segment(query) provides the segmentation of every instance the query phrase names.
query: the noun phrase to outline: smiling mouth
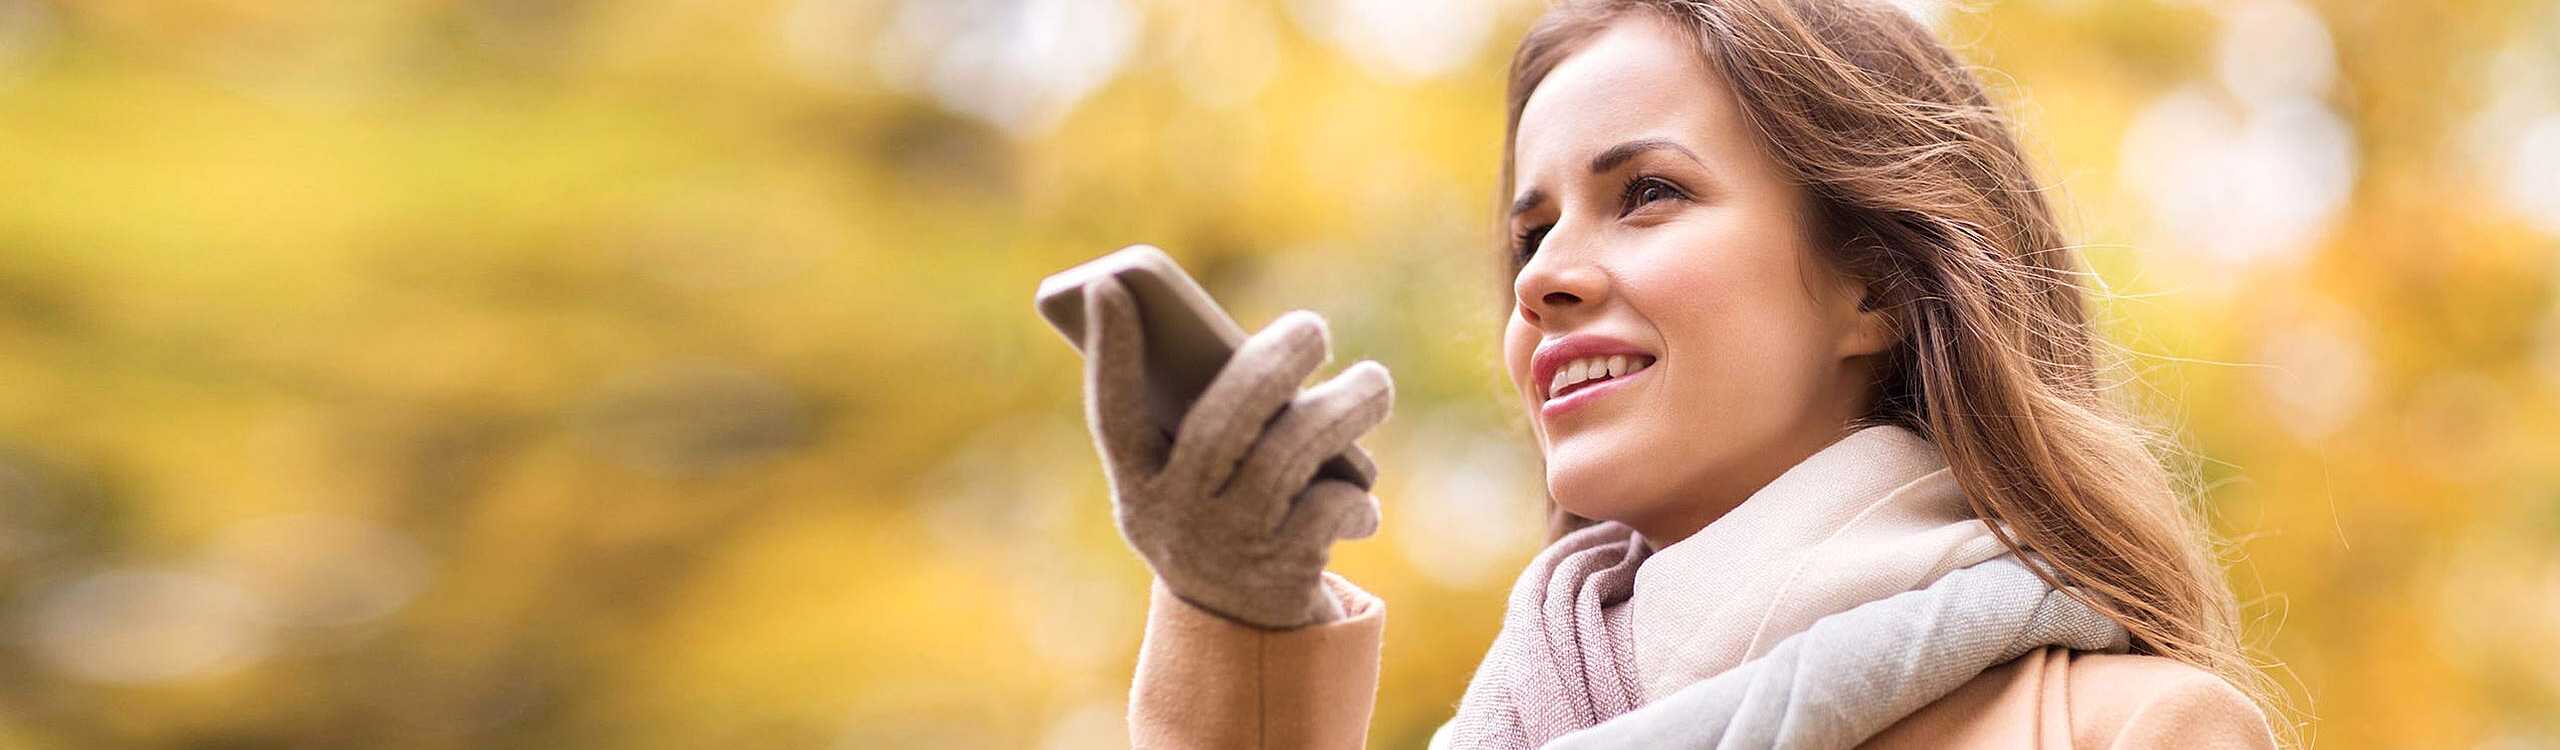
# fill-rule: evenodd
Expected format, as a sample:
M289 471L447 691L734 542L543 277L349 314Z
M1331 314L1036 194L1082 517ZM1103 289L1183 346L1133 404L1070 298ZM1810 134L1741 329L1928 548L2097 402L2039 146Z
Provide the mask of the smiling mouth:
M1642 355L1617 355L1610 357L1578 361L1559 371L1556 379L1558 384L1551 388L1545 401L1552 402L1582 390L1631 376L1648 368L1657 361L1655 357Z

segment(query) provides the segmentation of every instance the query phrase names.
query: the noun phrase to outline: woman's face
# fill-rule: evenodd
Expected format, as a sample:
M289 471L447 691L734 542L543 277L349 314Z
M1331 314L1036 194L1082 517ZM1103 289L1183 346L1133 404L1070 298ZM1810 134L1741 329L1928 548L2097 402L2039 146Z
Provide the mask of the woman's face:
M1515 280L1515 304L1504 338L1504 358L1544 454L1550 495L1565 509L1587 517L1621 521L1665 545L1693 534L1797 462L1833 441L1865 409L1873 357L1892 341L1882 314L1860 310L1864 287L1817 262L1811 198L1762 145L1729 88L1683 31L1639 13L1613 23L1554 68L1528 99L1517 128L1513 217L1514 253L1529 253ZM1625 374L1550 391L1558 381L1605 371L1614 356Z

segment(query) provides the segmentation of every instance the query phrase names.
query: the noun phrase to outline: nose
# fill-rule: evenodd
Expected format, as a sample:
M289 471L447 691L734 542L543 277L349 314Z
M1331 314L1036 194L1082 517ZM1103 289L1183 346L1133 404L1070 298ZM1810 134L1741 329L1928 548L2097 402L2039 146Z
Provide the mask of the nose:
M1570 316L1578 311L1596 309L1608 293L1608 279L1601 269L1587 259L1558 245L1550 234L1549 245L1533 256L1514 282L1515 301L1523 318L1532 324L1544 327L1556 316Z

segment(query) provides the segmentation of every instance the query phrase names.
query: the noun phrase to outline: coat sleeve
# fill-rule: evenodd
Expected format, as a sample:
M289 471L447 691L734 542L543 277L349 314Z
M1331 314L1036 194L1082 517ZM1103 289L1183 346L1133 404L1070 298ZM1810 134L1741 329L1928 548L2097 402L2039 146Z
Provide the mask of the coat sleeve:
M2199 670L2190 670L2148 692L2147 698L2125 704L2123 717L2106 743L2098 746L2122 750L2147 750L2157 748L2194 748L2202 750L2272 750L2276 745L2269 722L2257 705L2222 678Z
M1375 704L1385 612L1384 602L1330 571L1323 574L1323 583L1342 605L1344 619L1288 630L1266 630L1233 621L1177 597L1159 579L1152 584L1150 609L1131 690L1128 721L1134 748L1364 748Z

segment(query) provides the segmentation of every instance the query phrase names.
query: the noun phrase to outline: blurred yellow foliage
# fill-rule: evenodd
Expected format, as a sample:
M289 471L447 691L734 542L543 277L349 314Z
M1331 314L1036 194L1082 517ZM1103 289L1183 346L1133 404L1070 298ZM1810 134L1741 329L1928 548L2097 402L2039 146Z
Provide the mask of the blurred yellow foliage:
M1504 589L1539 544L1537 458L1495 363L1502 286L1492 256L1502 68L1534 1L778 0L771 2L0 0L0 627L0 747L1107 747L1117 744L1148 574L1117 538L1078 402L1079 362L1029 306L1042 275L1136 241L1168 247L1251 328L1301 306L1332 320L1338 366L1375 358L1396 372L1398 415L1367 441L1383 465L1384 532L1337 548L1335 567L1391 602L1375 745L1416 748L1449 713L1498 624ZM2018 0L1976 7L1910 2L1985 72L2013 108L2106 288L2109 333L2134 354L2128 387L2186 445L2197 496L2227 536L2253 635L2322 746L2529 747L2560 742L2560 11L2547 2L2355 3Z

